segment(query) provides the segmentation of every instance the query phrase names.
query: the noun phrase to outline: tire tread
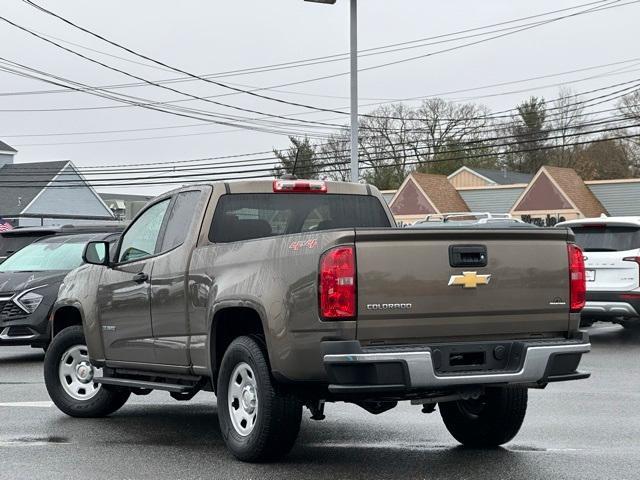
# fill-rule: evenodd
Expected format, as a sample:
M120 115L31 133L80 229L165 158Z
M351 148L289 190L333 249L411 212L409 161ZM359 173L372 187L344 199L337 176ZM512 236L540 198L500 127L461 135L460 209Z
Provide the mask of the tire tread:
M459 409L458 402L448 402L440 404L440 412L447 429L455 439L465 446L478 447L495 447L511 441L518 433L523 423L526 413L528 398L528 391L525 387L509 386L500 388L489 388L486 393L488 404L485 411L480 414L478 418L470 418Z

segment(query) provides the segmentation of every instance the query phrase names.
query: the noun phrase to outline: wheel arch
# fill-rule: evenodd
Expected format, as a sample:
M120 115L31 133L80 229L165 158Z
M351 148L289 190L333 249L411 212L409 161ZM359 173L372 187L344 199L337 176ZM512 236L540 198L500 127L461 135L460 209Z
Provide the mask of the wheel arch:
M268 353L268 342L265 334L267 330L264 321L264 317L255 306L243 304L229 304L216 309L212 317L208 338L209 348L209 367L214 385L215 383L223 355L227 348L235 338L242 336L256 336L261 338Z
M57 306L51 314L51 338L53 338L59 333L67 327L76 325L83 326L83 316L81 308L77 305L71 304Z

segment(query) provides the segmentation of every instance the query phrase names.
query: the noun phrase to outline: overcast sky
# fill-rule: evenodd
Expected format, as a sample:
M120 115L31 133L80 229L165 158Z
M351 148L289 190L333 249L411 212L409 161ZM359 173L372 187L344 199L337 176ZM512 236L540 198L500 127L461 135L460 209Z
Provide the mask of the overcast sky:
M348 0L338 0L335 6L308 3L301 0L192 0L179 2L164 0L55 1L33 0L47 8L95 32L163 62L199 74L210 74L348 52ZM81 92L0 97L0 139L19 149L18 162L71 159L78 167L168 161L263 151L288 145L286 136L248 131L217 125L117 133L58 136L23 136L182 126L202 122L136 107L52 112L6 112L17 109L70 109L118 104ZM633 4L567 19L476 45L392 66L362 72L360 76L360 103L426 96L637 58L637 27L640 16L640 4ZM415 40L583 4L587 1L454 0L446 2L422 0L359 0L360 50ZM0 21L0 57L95 87L137 81L90 63ZM509 108L531 94L554 98L558 88L544 85L566 82L625 68L621 73L570 84L578 92L638 78L639 60L632 63L520 84L447 95L456 101L469 96L492 95L474 100L497 110ZM32 8L19 0L3 0L0 15L37 32L136 61L142 60L102 42ZM266 95L324 108L348 110L349 76L340 77L260 92ZM223 77L220 81L250 88L278 85L348 71L348 60L333 63L254 74ZM182 75L118 59L64 43L72 49L149 80L161 80ZM306 110L240 94L215 98L243 108L287 116ZM362 58L361 68L421 55L482 38L477 38ZM0 71L0 93L47 90L60 88ZM150 86L117 91L155 101L177 100L187 97ZM171 85L198 96L227 94L229 90L198 81ZM348 120L333 113L317 112L296 117L339 124ZM234 115L257 116L194 101L178 104ZM141 193L159 193L164 187L135 188ZM170 136L170 138L127 141L114 140ZM529 92L495 95L527 88Z

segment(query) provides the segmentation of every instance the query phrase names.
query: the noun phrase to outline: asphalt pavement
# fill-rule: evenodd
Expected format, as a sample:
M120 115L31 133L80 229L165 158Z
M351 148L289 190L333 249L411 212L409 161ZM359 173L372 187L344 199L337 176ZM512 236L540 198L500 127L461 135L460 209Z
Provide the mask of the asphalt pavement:
M251 465L238 462L226 451L218 427L215 395L201 392L191 402L177 402L161 391L142 397L134 397L119 411L106 419L75 419L65 416L50 403L42 378L42 352L28 348L0 347L0 479L166 479L444 479L640 479L640 335L612 325L596 324L590 331L594 349L583 360L582 369L593 373L588 380L551 385L545 390L531 390L529 408L523 428L514 441L502 448L485 451L460 447L447 432L438 413L422 414L420 408L404 403L392 410L376 417L357 407L340 403L326 406L327 419L320 422L309 420L307 410L296 447L285 460L275 464Z

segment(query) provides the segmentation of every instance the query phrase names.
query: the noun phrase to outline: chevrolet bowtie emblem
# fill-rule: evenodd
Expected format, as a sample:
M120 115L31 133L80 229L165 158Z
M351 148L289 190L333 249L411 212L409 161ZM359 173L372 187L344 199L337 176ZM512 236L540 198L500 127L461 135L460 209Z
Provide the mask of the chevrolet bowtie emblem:
M484 275L478 275L477 272L463 272L463 275L451 275L448 285L451 286L455 286L459 285L464 287L462 288L477 288L478 285L486 285L489 283L491 276L490 274Z

